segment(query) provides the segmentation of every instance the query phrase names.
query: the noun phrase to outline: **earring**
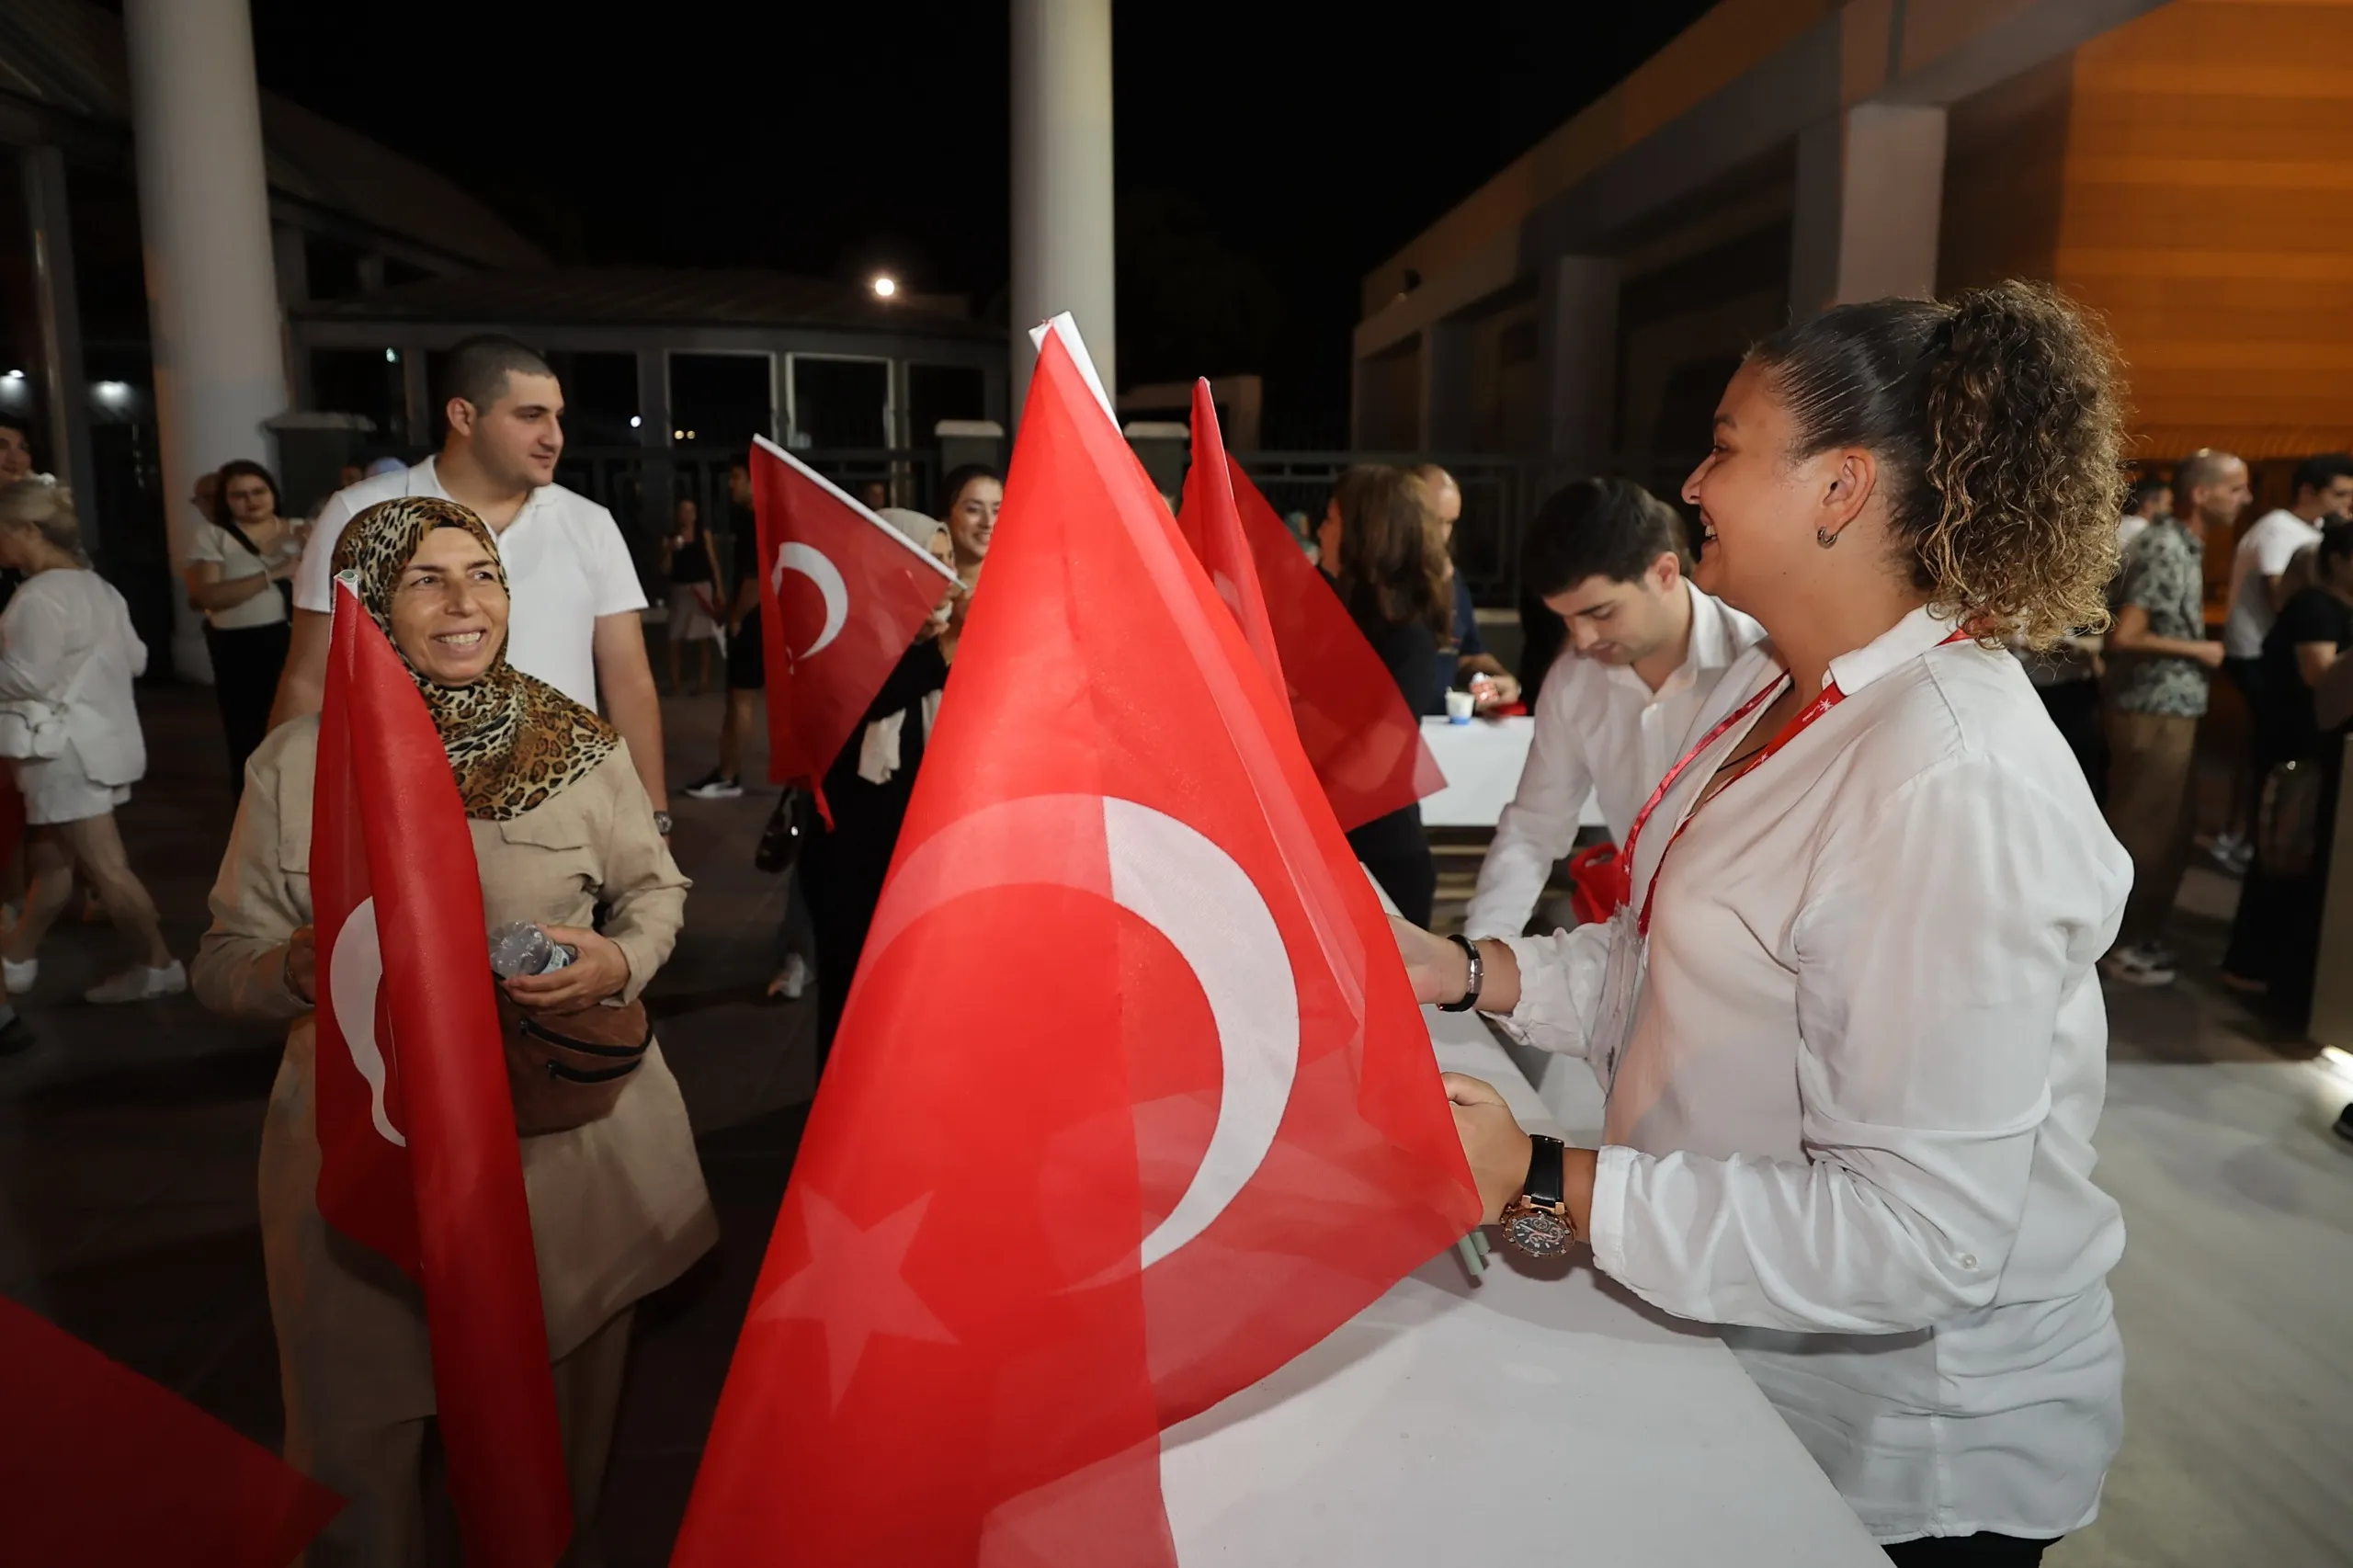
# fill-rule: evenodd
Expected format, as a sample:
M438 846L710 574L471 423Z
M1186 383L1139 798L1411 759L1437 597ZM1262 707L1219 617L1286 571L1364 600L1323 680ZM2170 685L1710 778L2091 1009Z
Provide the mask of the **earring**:
M1832 533L1825 528L1818 527L1816 530L1815 539L1818 546L1824 550L1832 549L1838 542L1839 535Z

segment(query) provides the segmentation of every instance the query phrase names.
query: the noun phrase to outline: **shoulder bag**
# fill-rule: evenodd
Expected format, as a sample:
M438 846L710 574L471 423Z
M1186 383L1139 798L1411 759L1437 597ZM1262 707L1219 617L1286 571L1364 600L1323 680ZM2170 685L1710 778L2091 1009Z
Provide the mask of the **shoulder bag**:
M68 741L67 723L69 709L80 692L85 680L97 661L98 650L93 646L58 699L27 698L0 700L0 757L24 761L48 761L62 755Z

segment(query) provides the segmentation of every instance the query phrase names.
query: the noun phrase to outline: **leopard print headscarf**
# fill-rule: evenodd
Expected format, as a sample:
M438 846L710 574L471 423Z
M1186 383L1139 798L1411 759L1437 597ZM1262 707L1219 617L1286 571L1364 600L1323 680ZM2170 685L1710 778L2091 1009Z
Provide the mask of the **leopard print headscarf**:
M468 817L504 822L530 811L590 772L619 746L619 734L598 716L545 683L512 667L504 647L482 678L465 687L437 685L409 665L448 754ZM498 562L495 537L471 509L444 498L402 497L370 506L351 518L338 539L331 564L337 578L351 574L358 598L399 653L391 620L393 590L427 534L441 528L459 528L475 536ZM498 567L500 585L506 586L503 564Z

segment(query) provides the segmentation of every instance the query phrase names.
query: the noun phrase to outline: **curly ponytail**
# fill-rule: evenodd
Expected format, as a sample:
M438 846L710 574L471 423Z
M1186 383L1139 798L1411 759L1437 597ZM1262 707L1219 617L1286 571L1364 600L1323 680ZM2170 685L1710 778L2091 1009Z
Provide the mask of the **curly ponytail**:
M1961 295L1949 303L1893 300L1841 307L1760 343L1750 357L1770 372L1798 429L1795 457L1858 445L1880 459L1891 527L1918 589L1991 639L2014 634L2033 647L2046 646L2073 631L2106 625L2105 586L2117 567L2117 519L2126 481L2117 358L2103 328L2048 286L2015 280Z

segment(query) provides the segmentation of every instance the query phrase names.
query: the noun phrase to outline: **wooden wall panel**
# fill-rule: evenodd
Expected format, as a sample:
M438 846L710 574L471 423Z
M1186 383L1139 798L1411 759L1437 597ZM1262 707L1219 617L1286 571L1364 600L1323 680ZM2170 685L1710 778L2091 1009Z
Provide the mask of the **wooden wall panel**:
M2174 0L2075 51L2063 135L2063 197L2050 277L2108 317L2130 368L2142 452L2162 460L2203 444L2234 449L2252 458L2300 455L2317 449L2353 447L2353 0Z

